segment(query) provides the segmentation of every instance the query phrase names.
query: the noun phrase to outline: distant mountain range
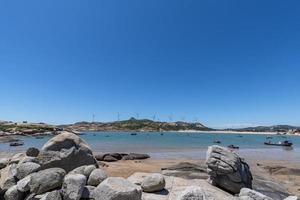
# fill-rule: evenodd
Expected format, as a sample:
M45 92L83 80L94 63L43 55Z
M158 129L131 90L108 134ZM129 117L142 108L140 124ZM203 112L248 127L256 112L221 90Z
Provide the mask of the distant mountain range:
M229 131L233 131L250 132L286 132L291 131L300 132L300 127L296 126L284 125L275 125L271 126L265 126L249 127L245 128L231 129L225 129L225 130Z
M300 132L300 127L286 125L264 126L250 127L246 128L230 129L215 129L207 127L200 123L192 123L179 121L177 122L167 122L155 121L147 119L139 119L131 118L127 120L108 122L78 122L73 124L61 125L50 125L43 123L29 123L25 121L20 123L10 122L4 121L0 121L0 135L24 135L47 134L56 134L56 132L64 129L69 130L81 132L82 131L146 131L152 132L157 131L228 131L251 132L289 132L291 133Z
M196 131L215 130L207 127L200 123L192 123L177 121L179 122L165 122L155 121L147 119L139 119L131 118L127 120L108 122L80 122L73 124L58 126L65 129L70 129L78 131L179 131L198 130Z

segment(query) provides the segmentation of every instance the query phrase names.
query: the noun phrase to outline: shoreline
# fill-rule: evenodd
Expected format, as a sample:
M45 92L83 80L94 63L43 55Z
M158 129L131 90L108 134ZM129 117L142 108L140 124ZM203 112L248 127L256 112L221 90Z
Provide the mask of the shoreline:
M244 134L253 135L268 135L289 136L300 136L300 134L288 134L290 133L284 134L278 134L278 132L266 132L246 131L238 131L218 130L180 130L160 131L150 131L130 130L79 130L72 130L75 134L80 135L86 133L98 133L98 134L110 132L113 133L133 133L131 132L138 133L150 133L148 134L163 133L173 132L180 133L197 133L201 134L201 133L222 134L235 134L246 135ZM47 135L53 136L57 134L48 134L50 133L45 134L41 133L37 134L22 134L18 133L16 134L8 134L6 135L0 134L0 138L11 137L16 137L20 136L31 137Z

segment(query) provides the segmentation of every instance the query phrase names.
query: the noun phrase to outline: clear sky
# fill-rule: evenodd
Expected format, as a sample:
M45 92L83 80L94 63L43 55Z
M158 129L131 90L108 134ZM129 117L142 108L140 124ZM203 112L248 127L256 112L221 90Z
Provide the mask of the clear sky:
M38 0L18 1L10 0L0 2L0 119L17 121L24 120L37 122L66 123L86 120L91 122L93 112L97 121L105 121L116 120L118 111L122 120L138 113L140 118L150 118L154 115L161 120L175 120L198 121L212 127L244 126L263 124L285 124L300 125L300 0L256 0L246 1L236 0L224 1L208 0L204 1L190 0L175 1L171 0L127 0L88 0L54 0L42 1Z

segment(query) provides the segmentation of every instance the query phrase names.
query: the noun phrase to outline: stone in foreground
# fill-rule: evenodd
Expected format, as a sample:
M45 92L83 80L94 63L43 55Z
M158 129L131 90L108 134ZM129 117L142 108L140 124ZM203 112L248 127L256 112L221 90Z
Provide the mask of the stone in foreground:
M84 175L80 174L70 174L65 177L62 188L63 194L63 199L66 200L79 200L81 197L84 187L86 183L86 178Z
M18 164L18 165L16 169L17 171L16 176L19 180L24 178L28 175L34 172L37 172L40 168L41 166L39 164L32 162L26 162L24 163Z
M94 186L85 186L83 190L81 198L86 199L92 199L92 193L95 188Z
M107 178L107 175L105 171L101 169L94 169L90 175L88 179L88 180L87 184L93 186L97 186L103 181Z
M22 192L26 192L30 190L29 183L30 185L30 179L31 179L30 175L22 179L17 182L17 189Z
M240 200L272 200L272 198L266 196L256 191L246 188L242 188L239 194L239 196Z
M85 165L98 165L94 157L90 148L86 142L76 135L70 132L65 131L60 134L54 137L47 142L43 147L38 157L43 169L51 168L56 167L62 168L68 172L78 167Z
M201 187L193 186L189 186L191 187L187 187L182 193L178 199L181 200L206 200L204 191L203 191Z
M206 199L204 200L233 200L234 198L232 195L210 184L205 180L201 179L187 179L171 176L164 176L166 183L165 190L161 191L162 192L151 193L143 192L142 197L143 200L178 200L178 199L188 187L195 186L201 186L202 190L205 191L205 195ZM138 185L140 185L144 179L146 177L150 175L150 173L147 173L137 172L127 178L129 181Z
M94 165L86 165L76 168L70 172L68 173L71 174L81 174L87 177L87 179L90 175L92 171L96 169L96 166Z
M11 187L15 185L16 185L16 181L15 177L16 173L16 164L12 164L5 167L5 168L0 171L0 191L5 191Z
M17 186L16 185L12 187L11 187L6 191L4 196L5 200L23 200L24 196L25 195L21 192L17 190Z
M62 200L62 198L60 192L57 190L50 192L44 195L40 200Z
M96 200L141 200L142 196L142 192L140 187L134 184L123 178L115 177L110 177L105 180L94 189L92 193L92 197Z
M298 197L296 196L290 196L284 199L285 200L298 200Z
M49 168L51 169L42 170L31 175L30 184L29 182L30 191L31 193L40 194L50 191L61 186L63 182L63 179L66 173L65 170L64 170L60 168Z
M163 190L165 186L165 181L164 176L158 173L154 173L146 177L145 178L142 183L141 186L143 191L146 192L157 192Z
M8 164L9 163L9 159L7 158L0 158L0 169L1 169L5 168Z
M237 154L227 148L215 145L210 146L207 152L206 163L208 167L207 171L210 177L210 180L212 184L217 186L221 188L234 194L238 194L242 188L252 188L252 175L250 171L249 165L242 160Z

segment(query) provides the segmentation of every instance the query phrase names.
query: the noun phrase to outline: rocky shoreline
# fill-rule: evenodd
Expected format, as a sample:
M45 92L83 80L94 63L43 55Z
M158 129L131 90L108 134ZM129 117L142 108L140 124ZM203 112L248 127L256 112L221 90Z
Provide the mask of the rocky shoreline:
M252 190L253 180L253 176L247 163L234 152L226 148L216 145L209 147L207 154L206 165L199 168L186 164L166 169L169 173L146 173L136 172L127 178L117 177L109 177L105 170L102 161L107 162L105 158L115 158L115 161L123 160L148 159L147 155L139 154L129 154L123 155L119 153L102 154L94 155L88 144L79 137L73 133L65 131L49 140L40 150L35 148L30 148L24 153L15 154L12 157L0 159L0 199L11 200L76 200L83 199L106 200L201 200L217 200L222 199L227 200L276 200L279 198L272 198L256 191ZM208 180L195 178L191 179L182 178L170 173L171 170L193 168L207 174ZM296 196L289 196L286 200L297 200Z

